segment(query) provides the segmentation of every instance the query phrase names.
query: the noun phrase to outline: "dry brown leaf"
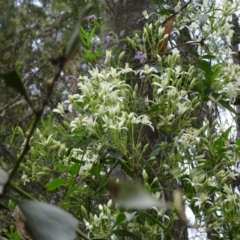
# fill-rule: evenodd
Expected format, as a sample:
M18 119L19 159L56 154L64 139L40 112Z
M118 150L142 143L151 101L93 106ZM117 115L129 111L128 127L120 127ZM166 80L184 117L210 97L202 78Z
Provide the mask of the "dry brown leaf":
M19 207L17 205L15 208L15 222L17 231L19 235L22 240L32 240L34 239L30 237L30 233L28 232L27 227L25 221L25 219Z

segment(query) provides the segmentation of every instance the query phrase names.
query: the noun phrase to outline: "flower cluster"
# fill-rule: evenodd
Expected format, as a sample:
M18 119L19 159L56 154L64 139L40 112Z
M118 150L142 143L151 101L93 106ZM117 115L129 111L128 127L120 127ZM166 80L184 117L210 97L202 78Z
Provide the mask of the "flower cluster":
M139 51L135 54L134 59L140 60L140 63L145 63L147 59L146 53L145 55L143 52Z
M115 33L109 32L105 37L105 41L106 45L109 45L111 43L117 44L119 41L118 35Z

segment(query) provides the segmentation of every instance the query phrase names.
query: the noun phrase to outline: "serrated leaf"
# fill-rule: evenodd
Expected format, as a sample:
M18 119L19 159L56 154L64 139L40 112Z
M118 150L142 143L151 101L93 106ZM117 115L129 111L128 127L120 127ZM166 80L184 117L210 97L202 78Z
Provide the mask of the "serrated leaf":
M0 169L0 196L2 194L6 183L7 183L8 179L8 175L1 167Z
M62 178L56 178L46 184L45 187L46 190L50 191L54 190L59 187L63 185L64 183L65 185L66 179Z
M30 103L30 101L25 88L19 75L16 71L12 71L5 74L1 74L0 77L4 79L6 85L12 88L13 88L25 98L28 103Z
M77 235L76 232L78 221L72 215L58 207L47 204L46 203L30 201L16 201L25 219L26 224L30 233L35 240L71 240L75 239Z
M93 5L90 3L83 8L80 14L78 23L77 23L70 39L65 51L64 55L64 59L65 63L64 64L71 59L75 54L79 46L80 42L79 32L80 26L82 22L84 16L92 9Z

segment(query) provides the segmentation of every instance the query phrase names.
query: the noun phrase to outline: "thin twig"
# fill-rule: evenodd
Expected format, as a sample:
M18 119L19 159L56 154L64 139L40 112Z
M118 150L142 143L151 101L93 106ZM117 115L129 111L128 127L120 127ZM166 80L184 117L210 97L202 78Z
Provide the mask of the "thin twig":
M11 187L12 188L21 195L27 198L28 199L35 201L37 200L31 195L22 189L20 188L12 182L9 183L9 184Z
M30 148L30 143L31 139L40 120L42 116L44 109L47 105L52 94L55 82L59 79L60 75L68 61L72 58L74 50L73 47L68 45L69 51L67 51L61 56L55 59L56 71L53 80L50 82L46 96L40 108L34 108L33 110L36 116L24 145L24 147L12 170L9 174L8 180L5 185L1 196L4 196L7 188L10 183L11 180L17 171L20 165L24 158L27 154ZM92 9L93 5L92 4L88 4L80 13L78 25L81 23L85 14ZM74 34L76 33L75 31Z

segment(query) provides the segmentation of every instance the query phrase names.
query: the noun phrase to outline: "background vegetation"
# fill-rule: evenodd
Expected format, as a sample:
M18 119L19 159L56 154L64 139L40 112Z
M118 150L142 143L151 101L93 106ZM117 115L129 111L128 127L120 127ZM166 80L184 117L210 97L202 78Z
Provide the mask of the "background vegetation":
M77 228L78 239L239 239L239 155L240 145L238 128L240 71L238 54L239 34L238 12L240 3L233 1L209 1L181 2L157 0L140 0L137 6L135 0L123 1L94 1L90 3L83 1L11 1L0 2L1 75L0 120L1 151L0 164L0 225L2 237L10 239L41 239L74 239ZM189 208L195 217L189 218ZM37 229L46 229L40 233ZM60 207L62 211L52 205Z

